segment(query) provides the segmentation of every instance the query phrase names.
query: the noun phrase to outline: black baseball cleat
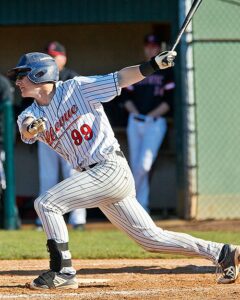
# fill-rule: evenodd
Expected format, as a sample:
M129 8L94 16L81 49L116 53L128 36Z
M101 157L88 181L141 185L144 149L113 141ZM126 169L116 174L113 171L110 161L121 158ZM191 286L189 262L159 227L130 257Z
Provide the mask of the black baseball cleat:
M35 279L30 283L26 283L26 287L32 289L76 289L78 288L78 284L75 275L65 274L60 273L50 270L46 272L45 272Z
M227 284L235 282L239 274L240 254L240 246L235 246L225 244L227 245L224 245L221 253L220 256L221 261L218 262L220 266L222 272L222 276L218 278L217 283L222 284Z

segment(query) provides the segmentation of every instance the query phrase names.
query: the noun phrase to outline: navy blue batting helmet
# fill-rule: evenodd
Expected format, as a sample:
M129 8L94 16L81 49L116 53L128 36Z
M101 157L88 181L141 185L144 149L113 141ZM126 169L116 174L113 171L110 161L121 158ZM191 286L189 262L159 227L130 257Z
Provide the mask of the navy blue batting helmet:
M23 55L20 59L16 67L8 71L7 75L11 80L16 81L18 75L27 76L30 81L37 84L40 83L54 82L58 81L59 77L59 71L56 63L54 59L50 56L46 54L37 52L28 53Z

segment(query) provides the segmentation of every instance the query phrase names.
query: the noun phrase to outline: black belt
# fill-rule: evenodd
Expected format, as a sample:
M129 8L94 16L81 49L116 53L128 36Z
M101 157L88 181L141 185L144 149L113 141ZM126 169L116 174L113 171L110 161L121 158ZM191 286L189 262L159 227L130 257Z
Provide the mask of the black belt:
M87 169L91 169L97 165L99 163L95 163L90 165L86 168L85 167L81 168L81 172L84 171L89 170Z
M134 119L141 122L145 122L146 121L146 117L144 116L134 116ZM159 118L154 117L153 120L154 121L155 121Z
M89 165L87 168L82 167L84 168L81 168L81 171L85 171L89 169L91 169L96 166L99 162ZM122 151L115 151L115 153L116 155L124 158L125 157Z

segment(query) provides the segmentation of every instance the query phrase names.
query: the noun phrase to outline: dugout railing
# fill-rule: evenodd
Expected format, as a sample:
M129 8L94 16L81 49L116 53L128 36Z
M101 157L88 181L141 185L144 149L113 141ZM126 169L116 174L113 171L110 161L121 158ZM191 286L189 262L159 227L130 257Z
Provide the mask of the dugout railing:
M6 177L2 178L1 189L0 222L0 227L6 229L16 229L20 226L19 222L18 213L16 205L15 188L15 183L14 160L14 129L13 106L12 102L8 99L4 99L0 104L0 128L1 160L3 168L2 176Z

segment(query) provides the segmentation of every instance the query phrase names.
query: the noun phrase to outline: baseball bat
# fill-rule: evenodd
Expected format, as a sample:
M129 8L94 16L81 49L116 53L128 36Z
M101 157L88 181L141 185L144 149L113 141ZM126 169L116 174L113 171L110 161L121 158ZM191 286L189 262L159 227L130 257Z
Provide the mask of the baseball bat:
M202 1L203 0L194 0L188 13L181 27L175 42L171 49L171 51L174 51L178 44L182 36L191 20L192 20L193 16L197 10L200 5Z

